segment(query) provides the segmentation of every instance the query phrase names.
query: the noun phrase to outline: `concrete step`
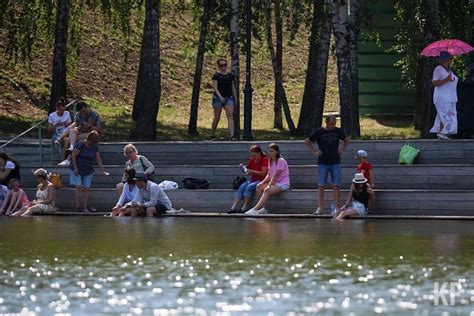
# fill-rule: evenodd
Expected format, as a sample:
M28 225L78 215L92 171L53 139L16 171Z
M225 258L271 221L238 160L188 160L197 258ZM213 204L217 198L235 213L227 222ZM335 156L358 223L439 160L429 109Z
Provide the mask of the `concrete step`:
M466 190L440 191L434 190L376 190L376 204L371 210L371 214L378 215L474 215L474 190ZM175 208L182 208L194 212L224 212L228 210L233 200L234 190L191 190L179 189L167 192ZM271 213L311 213L316 207L316 190L291 190L274 197L268 204L268 208ZM92 189L90 196L90 204L100 211L109 211L116 201L113 189ZM66 188L58 190L56 204L62 211L74 211L74 189ZM327 191L325 196L328 207L331 199L331 192ZM341 203L345 200L348 190L342 190ZM27 189L28 196L33 197L34 189Z
M196 165L209 164L222 165L234 165L248 160L248 148L255 144L261 145L265 150L269 142L263 141L261 142L155 142L135 143L140 153L146 156L155 164L179 164ZM420 164L465 164L474 162L474 140L451 140L447 141L435 140L414 140L409 143L422 150L415 163ZM343 163L349 164L354 161L353 156L358 149L368 150L370 161L375 164L397 164L400 148L408 141L404 140L360 140L351 142L347 150L342 157ZM317 159L309 153L302 141L276 141L280 146L282 155L293 165L315 164ZM37 165L39 160L38 155L38 147L27 144L18 144L7 147L6 152L17 158L22 165ZM99 145L104 163L109 164L123 164L125 159L122 153L123 147L126 143L103 143ZM44 148L43 162L51 162L50 148Z
M454 190L471 189L474 176L474 165L413 165L409 166L399 165L374 165L374 171L376 187L380 189L413 189ZM172 180L181 185L184 178L191 177L208 179L211 183L210 188L217 189L231 189L233 180L237 176L243 175L237 166L223 165L219 166L213 165L179 165L156 165L155 181L159 183L164 180ZM295 189L315 189L317 181L317 167L313 165L290 165L291 186ZM93 186L97 188L113 188L121 179L123 171L123 165L105 166L107 171L111 173L109 177L98 175L94 177ZM348 189L356 169L356 165L342 165L342 187ZM32 173L33 168L21 168L23 187L36 187L36 181ZM68 168L54 166L47 167L47 171L62 174L64 183L69 184Z

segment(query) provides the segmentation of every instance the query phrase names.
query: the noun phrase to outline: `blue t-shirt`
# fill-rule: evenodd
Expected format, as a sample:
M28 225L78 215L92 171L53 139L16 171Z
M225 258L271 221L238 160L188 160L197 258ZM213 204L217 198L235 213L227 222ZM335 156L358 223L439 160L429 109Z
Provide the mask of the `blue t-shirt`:
M86 176L90 175L94 173L93 164L95 160L96 155L99 151L98 145L93 143L93 146L89 148L85 145L85 141L79 141L74 147L74 149L78 149L80 151L76 158L77 165L79 174L82 176ZM70 169L75 170L73 165L71 162Z

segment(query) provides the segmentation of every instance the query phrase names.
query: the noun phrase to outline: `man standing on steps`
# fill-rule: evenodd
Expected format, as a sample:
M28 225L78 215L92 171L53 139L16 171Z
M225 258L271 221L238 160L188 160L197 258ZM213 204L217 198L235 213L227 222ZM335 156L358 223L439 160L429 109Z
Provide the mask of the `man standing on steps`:
M348 147L349 140L344 131L336 126L337 120L335 116L330 115L325 118L326 126L319 128L315 131L305 140L305 144L309 151L318 158L318 167L317 171L318 175L318 206L314 214L321 214L323 210L325 189L328 185L328 175L331 175L331 184L333 191L333 204L330 211L334 214L339 206L341 179L341 169L340 162L342 152ZM318 148L314 147L314 142L318 143ZM343 142L342 146L339 142Z

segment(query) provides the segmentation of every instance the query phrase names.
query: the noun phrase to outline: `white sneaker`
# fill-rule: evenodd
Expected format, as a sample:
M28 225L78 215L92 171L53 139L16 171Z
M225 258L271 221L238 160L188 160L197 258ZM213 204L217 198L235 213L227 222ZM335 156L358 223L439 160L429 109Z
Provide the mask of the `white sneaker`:
M243 205L240 210L244 213L250 209L249 206Z
M449 140L450 139L449 136L446 135L441 133L437 133L438 140L439 139Z
M58 162L58 166L65 167L69 167L71 163L69 159L67 159L63 161L59 163Z
M252 208L244 213L246 214L245 215L255 216L260 215L260 212L258 211L261 211L254 208Z
M265 208L260 208L262 209L258 210L258 213L261 214L268 214L268 210Z
M322 211L320 207L318 207L313 213L313 215L321 215L322 213Z

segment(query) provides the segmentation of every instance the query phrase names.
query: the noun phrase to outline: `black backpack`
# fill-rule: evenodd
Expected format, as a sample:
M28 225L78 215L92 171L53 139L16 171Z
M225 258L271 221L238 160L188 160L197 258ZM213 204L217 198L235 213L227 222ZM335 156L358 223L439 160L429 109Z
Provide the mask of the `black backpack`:
M233 186L233 190L238 190L243 183L247 181L247 179L243 176L237 176L233 181L232 188Z
M187 189L208 189L210 185L210 182L206 179L188 178L186 178L182 181L184 186Z

